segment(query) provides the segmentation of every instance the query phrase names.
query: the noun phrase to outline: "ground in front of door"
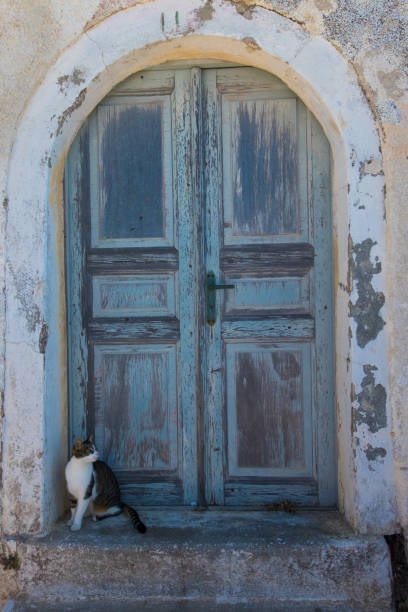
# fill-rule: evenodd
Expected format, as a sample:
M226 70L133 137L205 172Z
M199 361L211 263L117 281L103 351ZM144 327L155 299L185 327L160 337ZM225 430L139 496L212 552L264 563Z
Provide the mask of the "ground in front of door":
M99 610L165 612L180 610L192 611L291 610L382 611L391 610L391 569L388 549L383 537L355 535L336 511L310 511L291 513L271 511L181 510L141 510L140 514L150 529L144 536L131 529L127 517L121 516L95 524L88 519L79 533L71 533L65 524L60 524L46 537L23 537L15 543L21 565L18 578L20 594L6 605L7 612Z

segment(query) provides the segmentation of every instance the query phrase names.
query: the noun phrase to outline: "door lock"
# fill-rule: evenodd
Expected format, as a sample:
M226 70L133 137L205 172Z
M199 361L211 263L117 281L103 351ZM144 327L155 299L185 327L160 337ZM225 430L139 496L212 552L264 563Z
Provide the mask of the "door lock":
M235 288L235 285L229 284L223 284L217 285L214 272L208 272L207 275L207 323L210 325L214 325L216 321L216 291L218 290L231 289Z

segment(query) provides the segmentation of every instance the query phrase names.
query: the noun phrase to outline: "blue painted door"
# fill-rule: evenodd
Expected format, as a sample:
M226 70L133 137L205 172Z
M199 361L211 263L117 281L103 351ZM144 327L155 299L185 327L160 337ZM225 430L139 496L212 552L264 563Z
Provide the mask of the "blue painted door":
M138 504L157 505L219 504L253 507L287 499L307 505L333 505L336 500L333 389L330 184L330 149L319 125L302 103L280 80L252 68L192 68L140 72L117 87L95 110L73 144L67 164L67 239L71 430L72 438L93 431L100 451L118 475L126 499ZM216 291L215 322L208 323L207 273L215 273L216 283L235 287Z
M279 80L260 71L248 67L206 71L203 77L205 107L204 118L204 179L206 199L206 268L212 270L221 283L234 284L234 290L220 291L217 323L206 331L206 497L213 503L231 505L254 505L289 500L306 505L334 505L336 497L335 447L334 440L330 188L330 149L320 126L298 97Z

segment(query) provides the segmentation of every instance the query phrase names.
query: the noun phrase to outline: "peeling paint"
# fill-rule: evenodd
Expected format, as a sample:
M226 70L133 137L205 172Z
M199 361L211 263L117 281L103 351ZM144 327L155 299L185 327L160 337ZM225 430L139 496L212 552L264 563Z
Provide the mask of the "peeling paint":
M84 100L87 92L87 88L84 88L78 95L72 105L67 108L62 115L59 116L58 121L58 126L56 132L56 136L59 136L61 134L65 121L69 119L74 111L80 107Z
M61 93L66 93L67 89L72 85L79 86L80 84L85 82L84 74L79 68L75 68L72 73L73 74L68 75L64 75L58 78L57 81Z
M378 105L378 110L381 121L390 123L394 125L400 124L402 119L401 116L401 112L393 100L388 99Z
M244 17L248 19L252 19L252 14L254 7L255 6L249 6L242 2L236 2L235 4L235 8L238 13Z
M381 271L381 263L377 260L374 266L370 260L370 252L375 243L370 239L366 239L362 243L358 243L353 247L352 270L353 278L356 282L358 298L355 304L350 303L350 316L353 317L357 324L357 341L359 346L363 348L372 340L376 338L378 334L383 328L385 323L379 313L385 302L385 298L383 292L376 292L371 283L374 274L379 274Z
M302 0L288 0L281 2L274 2L273 5L270 1L260 0L225 0L234 5L238 13L248 19L252 19L252 12L257 6L271 12L275 13L290 20L303 28L305 27L305 21L299 18L295 17L291 11L295 10L301 1ZM288 6L290 1L291 1L292 6Z
M197 9L196 13L198 17L200 22L211 20L213 16L215 10L212 3L212 0L206 0L204 6L199 9Z
M367 175L376 176L384 174L383 169L382 161L378 159L370 159L364 162L360 162L360 166L359 170L360 174L360 180Z
M362 381L361 386L362 390L357 396L358 407L353 407L353 431L356 431L358 425L366 424L370 432L375 433L381 429L386 427L387 423L386 408L386 391L382 384L375 384L375 378L374 373L377 369L377 366L368 365L364 365L363 368L365 375Z
M20 304L19 310L23 313L26 320L29 331L33 333L40 324L41 318L40 310L33 297L35 295L37 287L37 283L32 279L26 271L20 270L17 274L11 266L9 267L15 283L17 298Z
M43 322L40 333L39 342L39 351L41 354L45 354L48 340L49 332L48 325L44 322Z
M349 232L348 239L348 258L347 281L347 287L346 289L349 294L352 292L353 286L353 276L352 272L353 262L353 242L350 234Z
M255 40L254 38L250 37L246 37L241 40L251 49L254 50L261 49L261 48Z
M379 457L385 457L387 453L387 452L384 448L380 447L374 447L369 444L368 443L367 449L364 451L369 461L373 461L377 459Z

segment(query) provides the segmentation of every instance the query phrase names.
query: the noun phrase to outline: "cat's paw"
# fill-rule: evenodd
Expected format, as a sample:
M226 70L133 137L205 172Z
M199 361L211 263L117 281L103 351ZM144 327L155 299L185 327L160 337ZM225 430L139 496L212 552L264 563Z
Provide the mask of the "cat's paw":
M71 525L72 527L73 521L72 517L71 519L69 519L66 523L66 525L70 527Z
M81 529L81 525L80 524L76 524L74 522L70 528L71 531L79 531Z
M94 514L93 513L92 518L93 522L97 522L97 520L98 520L96 515Z

